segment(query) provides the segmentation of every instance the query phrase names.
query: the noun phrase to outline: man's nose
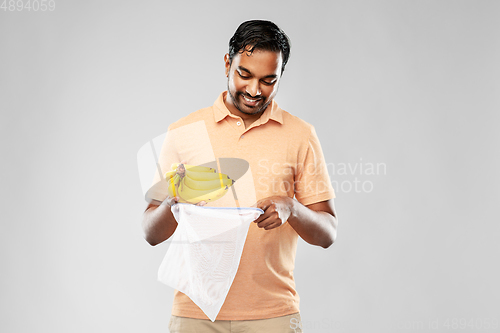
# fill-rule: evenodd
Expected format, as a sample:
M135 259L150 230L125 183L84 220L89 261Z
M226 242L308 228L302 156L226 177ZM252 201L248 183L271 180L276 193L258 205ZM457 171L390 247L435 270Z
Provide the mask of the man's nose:
M247 85L246 90L246 92L253 97L256 97L261 95L260 85L258 81L257 80L253 80Z

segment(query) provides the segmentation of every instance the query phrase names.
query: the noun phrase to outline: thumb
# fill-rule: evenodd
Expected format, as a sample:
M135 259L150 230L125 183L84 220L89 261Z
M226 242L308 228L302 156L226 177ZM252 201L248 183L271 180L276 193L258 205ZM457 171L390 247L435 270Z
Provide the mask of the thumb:
M173 197L167 196L167 198L160 204L162 205L166 205L171 207L179 201L179 198L177 197Z
M259 200L253 205L251 207L259 208L265 211L266 210L268 206L267 201L266 199L263 199Z

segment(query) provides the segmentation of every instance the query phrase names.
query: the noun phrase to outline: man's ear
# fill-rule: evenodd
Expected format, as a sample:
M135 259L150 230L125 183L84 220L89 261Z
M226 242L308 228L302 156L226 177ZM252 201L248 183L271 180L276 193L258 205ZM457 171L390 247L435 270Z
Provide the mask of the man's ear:
M227 78L229 73L230 67L230 62L229 55L227 52L224 57L225 67L225 74Z

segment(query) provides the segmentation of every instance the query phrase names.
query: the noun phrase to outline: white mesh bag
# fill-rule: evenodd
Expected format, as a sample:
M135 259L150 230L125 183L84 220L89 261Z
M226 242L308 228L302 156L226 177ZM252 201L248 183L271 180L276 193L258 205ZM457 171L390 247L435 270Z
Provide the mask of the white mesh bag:
M258 208L231 208L205 207L188 204L178 203L170 207L178 223L169 248L159 268L158 280L186 294L207 316L211 321L215 321L228 293L237 271L250 223L260 216L264 211Z

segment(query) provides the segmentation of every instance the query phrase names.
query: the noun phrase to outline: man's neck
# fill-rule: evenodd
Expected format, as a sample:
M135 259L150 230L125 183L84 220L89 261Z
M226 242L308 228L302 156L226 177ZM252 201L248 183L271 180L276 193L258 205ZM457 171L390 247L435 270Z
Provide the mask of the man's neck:
M225 105L229 112L234 115L238 116L243 120L245 127L246 128L247 128L253 123L260 118L267 108L263 111L257 114L248 114L244 113L239 110L233 105L231 101L228 101L227 94L223 99Z

